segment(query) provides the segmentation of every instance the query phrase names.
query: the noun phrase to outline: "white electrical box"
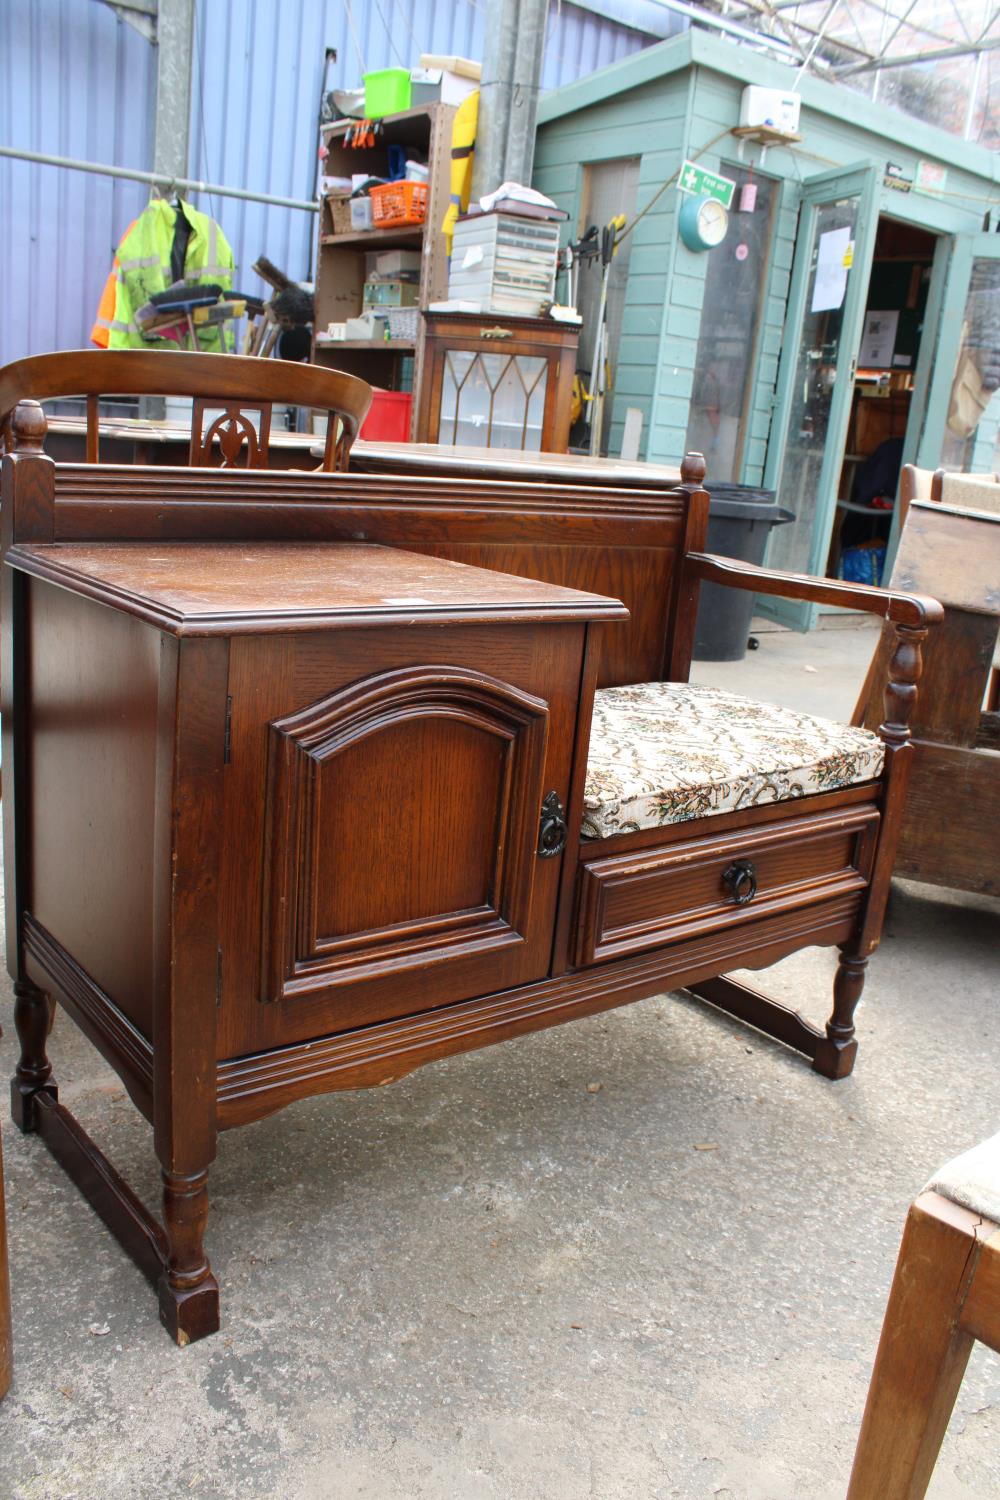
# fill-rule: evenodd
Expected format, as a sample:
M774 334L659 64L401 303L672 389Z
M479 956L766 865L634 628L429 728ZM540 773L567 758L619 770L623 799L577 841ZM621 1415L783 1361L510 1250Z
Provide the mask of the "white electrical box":
M801 100L798 94L752 85L743 89L739 127L767 127L785 134L797 134L799 125Z

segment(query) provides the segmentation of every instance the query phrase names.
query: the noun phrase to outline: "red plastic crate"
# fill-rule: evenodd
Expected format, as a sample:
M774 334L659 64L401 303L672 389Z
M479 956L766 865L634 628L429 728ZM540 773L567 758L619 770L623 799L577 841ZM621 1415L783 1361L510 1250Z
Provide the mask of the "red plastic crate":
M372 404L358 435L364 440L402 442L409 441L412 404L412 392L394 392L376 388L373 393Z

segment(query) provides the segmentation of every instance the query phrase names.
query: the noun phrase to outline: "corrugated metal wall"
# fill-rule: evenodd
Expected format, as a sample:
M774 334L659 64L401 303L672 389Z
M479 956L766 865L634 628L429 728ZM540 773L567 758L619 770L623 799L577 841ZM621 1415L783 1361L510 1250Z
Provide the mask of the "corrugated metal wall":
M289 0L197 0L189 176L285 196L312 198L318 109L325 48L338 51L329 86L351 87L364 69L415 64L421 51L481 57L485 0ZM100 0L0 0L0 114L3 144L149 170L152 164L155 51ZM0 283L6 288L0 338L0 362L51 349L84 347L116 242L148 197L143 186L0 158ZM248 269L261 252L299 279L308 273L315 220L310 213L194 196L195 204L219 219L234 249L241 286L262 289ZM649 44L646 34L590 11L552 0L542 87L555 88Z
M0 7L0 137L5 145L148 170L151 166L155 88L155 57L149 44L104 5L88 0L2 0ZM0 163L0 284L4 289L0 329L0 363L39 351L85 345L116 241L147 199L147 191L139 184L1 158Z

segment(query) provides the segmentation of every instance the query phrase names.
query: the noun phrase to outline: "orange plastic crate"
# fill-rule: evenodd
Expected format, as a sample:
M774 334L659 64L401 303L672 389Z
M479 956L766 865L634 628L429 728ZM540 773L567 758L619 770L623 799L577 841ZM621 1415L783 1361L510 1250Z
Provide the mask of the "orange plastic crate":
M370 191L373 227L382 228L423 223L427 217L428 187L426 183L401 181L373 186Z

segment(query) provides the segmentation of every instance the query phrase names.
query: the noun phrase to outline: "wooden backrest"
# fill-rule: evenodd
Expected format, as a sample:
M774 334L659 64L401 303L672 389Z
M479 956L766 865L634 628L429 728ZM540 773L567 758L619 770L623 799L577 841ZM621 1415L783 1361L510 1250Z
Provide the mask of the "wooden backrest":
M973 509L1000 512L1000 480L996 474L969 474L939 469L934 471L907 464L901 468L899 491L900 514L899 523L901 529L904 524L912 501L917 499L933 501L961 509Z
M944 505L959 509L983 511L1000 515L1000 485L994 475L955 473L945 471L940 477L940 500Z
M14 453L4 460L3 501L5 546L16 540L88 541L159 540L369 541L619 598L630 608L629 622L608 627L600 686L666 678L685 680L690 664L697 585L685 580L682 564L686 552L704 548L709 496L700 487L704 461L687 463L685 484L672 491L619 490L588 485L354 474L304 474L287 471L204 470L122 465L55 464L41 452L45 427L41 409L24 402L13 418Z
M890 584L900 590L932 594L945 606L945 619L934 631L926 644L923 677L911 724L914 737L959 745L974 745L979 739L981 712L1000 621L1000 514L964 510L928 499L912 501L901 535ZM881 686L885 680L890 648L890 633L885 626L855 714L855 721L875 729L881 714Z
M86 397L87 423L87 462L99 462L99 398L110 396L181 396L193 398L189 464L194 467L209 466L267 468L272 405L276 403L307 407L327 412L327 435L322 469L347 469L350 449L371 403L371 386L355 376L310 365L229 355L135 350L111 351L83 350L29 357L0 369L0 450L11 447L10 419L19 401L68 397Z

